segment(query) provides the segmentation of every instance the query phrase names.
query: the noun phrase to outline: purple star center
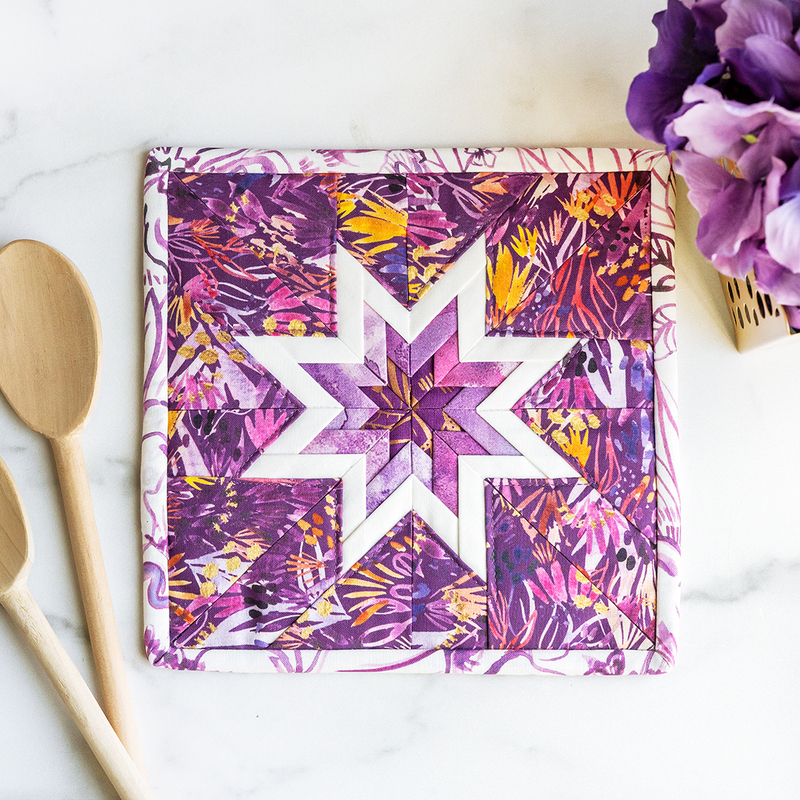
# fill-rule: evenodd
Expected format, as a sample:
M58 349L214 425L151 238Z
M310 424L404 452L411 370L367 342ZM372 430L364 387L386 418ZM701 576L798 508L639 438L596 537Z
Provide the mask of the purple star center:
M458 457L462 455L515 455L517 450L479 416L476 409L518 364L461 362L458 353L457 308L455 299L409 344L389 324L367 306L365 313L365 356L363 364L307 364L302 366L345 408L340 415L310 443L303 453L365 453L367 457L367 514L412 474L457 515L458 511Z

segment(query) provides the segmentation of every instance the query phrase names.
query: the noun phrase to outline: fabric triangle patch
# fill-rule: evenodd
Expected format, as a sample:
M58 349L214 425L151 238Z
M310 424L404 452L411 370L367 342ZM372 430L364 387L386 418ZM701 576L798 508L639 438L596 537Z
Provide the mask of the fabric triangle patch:
M446 271L519 196L527 187L539 180L537 175L494 173L428 173L409 175L339 175L338 194L338 240L387 290L403 307L412 308Z
M655 638L655 604L656 552L653 544L583 479L568 478L564 479L494 479L489 482L496 491L526 519L537 533L545 538L573 565L588 576L592 583L654 642Z
M448 546L418 514L413 514L412 647L416 649L485 649L487 645L487 624L486 585Z
M406 649L411 647L411 613L413 542L412 515L409 511L362 559L355 564L284 632L270 647L277 649L346 649L369 648Z
M280 246L271 257L262 259L240 238L175 174L170 173L168 192L168 270L176 292L189 295L204 311L213 315L234 333L242 335L257 334L310 336L316 333L326 336L336 335L328 323L334 301L331 264L324 287L308 284L301 278L291 279L293 268L283 265Z
M398 302L407 307L409 303L408 274L406 260L406 241L408 222L408 195L405 175L341 175L338 182L337 201L337 237L342 246L358 260L362 265Z
M168 312L168 405L171 410L187 409L276 408L303 410L303 405L276 378L249 354L223 326L185 297L173 299Z
M217 596L174 641L177 646L210 648L229 647L268 647L292 621L312 603L333 583L340 571L341 555L340 522L341 482L300 519L247 569L221 596Z
M489 295L487 302L487 334L493 336L565 336L630 339L648 339L652 338L650 270L649 190L642 190L593 233L552 272L533 272L508 250L501 251L495 264L488 269Z
M420 173L407 175L408 197L408 220L406 246L408 281L409 307L418 302L455 261L469 249L488 226L495 222L526 189L539 180L538 176L522 174L482 173Z
M541 181L529 187L521 196L486 232L488 269L487 332L500 324L504 317L552 274L600 228L649 184L649 172L624 173L564 173L543 175Z
M323 501L335 509L340 507L341 483L340 479L237 479L214 477L182 477L168 479L168 550L171 555L169 567L171 633L173 637L193 622L201 610L227 591L255 562L313 508Z
M570 562L543 536L487 481L486 491L488 562L488 604L489 648L496 649L568 650L573 649L653 649L653 642L591 580L587 573Z
M302 410L289 408L267 408L263 409L205 409L175 410L169 412L168 464L167 468L169 477L188 475L239 477L280 434L300 416Z
M515 408L514 413L555 451L580 472L614 508L620 512L651 541L655 541L656 519L655 451L652 409L555 409Z
M336 330L334 255L336 219L336 176L327 174L242 174L206 173L201 175L187 174L181 176L182 181L210 210L216 219L249 247L259 259L269 264L281 281L332 331Z
M586 339L578 342L571 351L514 404L514 410L525 408L578 408L585 409L651 407L653 403L654 370L652 345L644 340L606 340Z

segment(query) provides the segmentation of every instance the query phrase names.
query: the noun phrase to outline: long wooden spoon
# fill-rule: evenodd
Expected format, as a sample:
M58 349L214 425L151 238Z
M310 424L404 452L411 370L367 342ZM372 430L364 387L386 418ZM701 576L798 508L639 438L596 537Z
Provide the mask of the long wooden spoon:
M0 389L24 423L50 440L55 457L85 612L105 711L115 731L144 775L144 767L98 535L80 437L96 400L101 364L101 334L98 313L87 283L74 265L58 251L40 242L19 239L0 250L0 340L3 344L3 356L0 360Z
M123 746L79 672L62 646L27 587L26 582L33 560L33 545L29 532L29 523L15 484L5 464L0 459L0 602L27 639L38 659L122 800L153 800L143 776Z

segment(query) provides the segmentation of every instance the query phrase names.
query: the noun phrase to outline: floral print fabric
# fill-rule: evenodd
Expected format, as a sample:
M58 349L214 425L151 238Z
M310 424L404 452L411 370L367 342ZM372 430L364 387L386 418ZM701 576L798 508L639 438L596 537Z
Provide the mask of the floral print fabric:
M420 170L411 150L391 169L377 169L377 156L327 153L322 161L287 158L290 170L256 151L184 158L178 148L154 171L164 203L163 294L166 536L146 540L159 556L145 565L149 606L170 622L147 636L153 662L187 669L222 663L214 653L260 653L264 668L287 670L345 662L361 650L368 668L416 668L427 662L458 670L545 664L536 653L586 653L565 660L580 671L659 670L674 658L674 641L660 605L661 583L672 586L675 558L674 474L663 413L672 403L659 360L672 356L670 318L658 293L669 292L671 242L663 227L663 189L646 163L607 168L577 169L530 160L517 170L486 163L488 155L464 150L460 169ZM306 349L285 351L307 378L248 351L247 336L309 341ZM339 288L345 256L402 310L398 313ZM357 356L313 358L315 340L344 341L343 315L357 315L364 345ZM527 382L525 378L547 339L574 340L564 357ZM538 477L535 441L556 456L553 477ZM484 274L471 279L466 254L481 250ZM322 479L315 464L363 464ZM283 474L273 446L279 442L295 477L252 477ZM338 409L314 423L320 396ZM478 528L485 543L467 547L467 531ZM487 287L479 305L472 287L478 279ZM148 251L150 277L158 265Z

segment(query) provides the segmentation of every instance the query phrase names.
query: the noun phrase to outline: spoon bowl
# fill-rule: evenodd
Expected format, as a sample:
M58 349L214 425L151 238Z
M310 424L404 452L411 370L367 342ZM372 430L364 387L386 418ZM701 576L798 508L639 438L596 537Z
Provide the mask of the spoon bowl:
M56 250L43 243L29 240L17 240L0 250L0 341L4 342L4 358L0 366L0 386L10 405L29 427L51 439L62 438L82 429L90 416L98 393L102 356L101 331L97 309L85 280L72 262Z
M114 731L82 677L64 649L27 588L26 581L33 559L33 547L26 513L13 478L4 463L0 459L0 601L25 637L93 752L123 800L152 800L144 778Z

